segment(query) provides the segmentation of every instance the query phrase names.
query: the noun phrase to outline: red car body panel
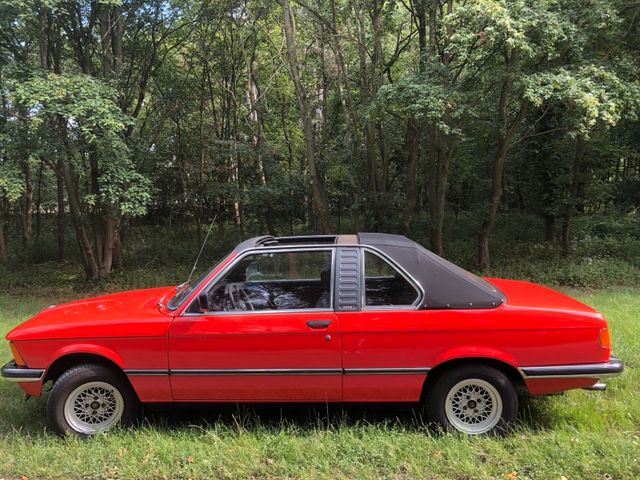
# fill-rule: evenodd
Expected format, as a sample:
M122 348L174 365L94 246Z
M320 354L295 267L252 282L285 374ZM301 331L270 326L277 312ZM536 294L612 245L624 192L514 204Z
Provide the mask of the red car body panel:
M285 400L314 401L341 400L342 386L342 375L338 372L342 366L340 333L334 312L303 313L271 314L257 313L236 315L214 314L210 315L177 317L171 328L169 343L169 363L171 369L185 370L196 369L268 369L276 371L294 367L303 370L334 369L337 373L285 375L253 375L249 383L245 377L226 375L171 376L171 382L175 399L193 401L214 399L221 401L281 401ZM321 331L310 330L306 324L306 320L325 320L333 321L329 326Z
M532 396L594 385L599 377L594 374L540 374L539 367L605 364L611 357L608 343L601 345L600 337L608 322L597 311L566 295L532 283L491 278L487 280L503 293L506 301L494 308L415 308L393 309L363 307L357 311L318 309L310 311L229 312L189 314L187 310L203 286L214 280L240 253L233 252L220 263L174 312L167 307L167 300L176 292L174 287L153 288L100 296L49 307L9 332L6 338L14 344L30 369L42 370L41 378L17 382L29 395L39 395L52 365L70 355L87 354L107 359L125 372L142 402L193 401L285 401L406 402L419 401L428 372L452 361L468 359L490 359L518 371ZM309 328L309 320L326 322L323 328ZM526 368L539 370L527 376Z
M136 290L104 295L48 307L9 332L6 338L11 341L18 341L36 338L40 340L55 339L72 339L122 337L165 337L173 317L157 306L160 299L168 293L174 294L174 287L155 288Z

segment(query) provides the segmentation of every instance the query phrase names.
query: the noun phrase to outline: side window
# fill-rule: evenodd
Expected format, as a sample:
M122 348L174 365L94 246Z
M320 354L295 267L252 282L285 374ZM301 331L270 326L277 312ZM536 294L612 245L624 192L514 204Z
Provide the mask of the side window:
M368 251L365 251L364 260L365 282L365 306L408 306L413 304L417 300L419 293L411 283L394 267L381 257Z
M280 252L253 254L245 257L221 279L213 285L207 293L206 311L253 311L331 308L331 285L332 251L320 251Z

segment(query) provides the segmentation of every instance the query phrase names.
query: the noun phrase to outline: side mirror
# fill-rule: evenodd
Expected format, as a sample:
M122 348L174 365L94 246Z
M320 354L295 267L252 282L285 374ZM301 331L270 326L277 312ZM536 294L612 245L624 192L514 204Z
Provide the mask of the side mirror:
M201 293L198 295L198 299L199 309L201 313L204 313L209 311L209 305L207 293Z

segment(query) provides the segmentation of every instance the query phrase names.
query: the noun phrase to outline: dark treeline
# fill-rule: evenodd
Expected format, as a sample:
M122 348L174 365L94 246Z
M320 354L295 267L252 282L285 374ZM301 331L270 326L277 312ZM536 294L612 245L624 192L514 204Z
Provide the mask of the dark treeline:
M371 230L399 232L426 239L434 252L447 255L442 233L450 219L463 211L477 214L477 267L490 269L490 238L502 210L515 208L544 219L545 237L569 254L572 218L578 213L626 212L634 214L640 203L640 87L640 3L615 0L292 0L124 1L0 0L0 264L40 241L42 225L55 225L59 262L74 252L89 278L106 277L126 260L126 226L152 222L168 229L177 222L190 223L202 238L211 219L234 226L238 235ZM64 244L72 230L78 247Z

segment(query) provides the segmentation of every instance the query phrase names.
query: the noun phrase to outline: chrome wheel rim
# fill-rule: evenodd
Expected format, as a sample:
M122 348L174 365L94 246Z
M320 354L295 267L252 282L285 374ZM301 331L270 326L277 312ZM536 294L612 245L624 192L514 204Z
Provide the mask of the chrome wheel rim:
M499 423L502 413L503 406L501 397L496 388L487 381L479 379L465 379L454 385L447 394L445 404L445 412L448 422L457 430L469 434L480 434L490 431Z
M84 434L93 434L105 431L120 421L124 408L124 400L120 391L109 383L96 381L84 384L78 387L68 396L64 406L64 418L74 431Z

